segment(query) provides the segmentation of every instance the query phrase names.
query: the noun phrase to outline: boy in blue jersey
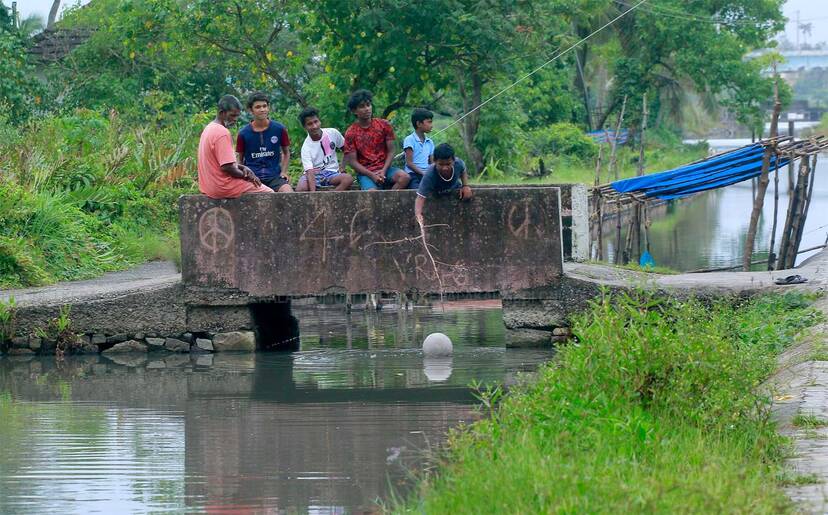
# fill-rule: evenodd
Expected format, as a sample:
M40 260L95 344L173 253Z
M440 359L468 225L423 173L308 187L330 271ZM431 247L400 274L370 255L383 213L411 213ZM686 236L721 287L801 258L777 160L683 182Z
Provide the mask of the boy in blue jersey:
M253 116L253 120L239 131L237 139L236 150L238 161L250 168L261 181L265 185L277 192L293 192L287 173L290 158L289 139L286 127L280 123L269 119L269 97L262 92L255 92L248 97L247 108Z
M469 185L467 172L464 162L455 156L453 148L449 145L444 143L435 148L433 156L433 164L429 166L420 183L415 204L415 218L419 224L423 225L423 210L426 199L435 196L447 195L458 191L460 200L470 200L473 195Z
M425 109L415 108L411 116L411 122L415 130L404 139L403 146L405 157L405 170L410 177L409 188L417 189L426 170L432 163L434 148L434 143L426 134L432 131L433 113Z

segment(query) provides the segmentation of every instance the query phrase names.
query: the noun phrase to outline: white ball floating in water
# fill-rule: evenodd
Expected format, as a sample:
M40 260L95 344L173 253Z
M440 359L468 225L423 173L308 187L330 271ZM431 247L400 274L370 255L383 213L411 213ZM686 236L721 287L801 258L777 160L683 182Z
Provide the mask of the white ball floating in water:
M422 346L423 353L427 356L450 356L453 351L453 346L449 337L442 333L430 333L425 339Z

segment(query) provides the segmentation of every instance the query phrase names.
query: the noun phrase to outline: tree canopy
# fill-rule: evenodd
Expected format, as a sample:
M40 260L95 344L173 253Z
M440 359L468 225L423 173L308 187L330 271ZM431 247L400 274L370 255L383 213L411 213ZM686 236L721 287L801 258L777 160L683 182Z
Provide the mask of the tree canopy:
M178 114L209 109L220 94L263 90L272 95L276 111L292 117L304 105L318 106L329 124L343 127L352 120L344 105L348 94L359 87L375 92L376 115L391 118L402 130L408 109L423 105L450 119L464 118L444 136L459 145L477 173L493 159L531 151L553 124L569 123L587 130L611 125L625 97L631 105L639 105L646 93L658 123L671 127L691 98L703 97L733 112L743 122L757 125L771 88L758 63L744 58L749 51L770 45L771 38L782 28L781 0L650 0L631 12L633 0L425 0L414 5L402 0L321 0L312 4L291 0L229 1L195 0L92 0L87 6L68 8L58 27L92 29L91 37L61 62L44 67L50 102L42 109L115 109L125 115L162 121ZM32 75L25 57L26 36L8 28L2 41L0 93L16 110L34 106L32 89L23 82ZM487 98L506 89L505 93L481 109L477 109ZM552 59L584 38L577 50ZM638 108L627 119L635 127ZM606 30L597 30L618 17ZM0 20L9 13L0 8Z

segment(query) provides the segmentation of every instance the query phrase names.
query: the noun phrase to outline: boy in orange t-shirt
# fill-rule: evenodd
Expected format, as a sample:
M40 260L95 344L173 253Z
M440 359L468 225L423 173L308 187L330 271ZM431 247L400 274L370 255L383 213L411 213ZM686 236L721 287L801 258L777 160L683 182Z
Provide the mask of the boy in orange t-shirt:
M237 164L231 136L228 127L233 127L240 115L242 106L238 99L230 94L219 99L217 117L207 125L201 134L197 158L199 188L202 193L214 199L236 198L246 193L273 193L272 189L264 185L247 166Z

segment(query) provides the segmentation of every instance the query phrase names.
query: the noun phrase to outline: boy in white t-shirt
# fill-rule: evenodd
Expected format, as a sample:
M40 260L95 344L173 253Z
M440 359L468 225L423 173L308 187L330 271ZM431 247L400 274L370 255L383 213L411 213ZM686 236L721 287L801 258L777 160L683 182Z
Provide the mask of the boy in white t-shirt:
M309 135L304 140L301 150L301 160L304 172L297 185L296 191L316 191L317 188L325 186L334 186L336 191L348 190L353 182L353 178L348 174L344 172L344 164L338 160L336 151L344 147L344 137L336 128L322 128L318 110L312 107L307 107L300 113L298 119Z

